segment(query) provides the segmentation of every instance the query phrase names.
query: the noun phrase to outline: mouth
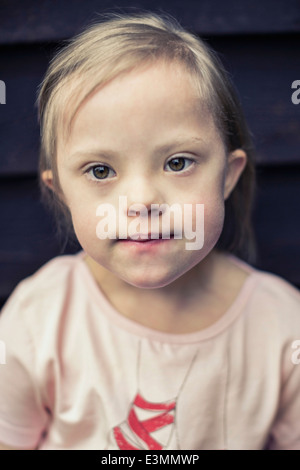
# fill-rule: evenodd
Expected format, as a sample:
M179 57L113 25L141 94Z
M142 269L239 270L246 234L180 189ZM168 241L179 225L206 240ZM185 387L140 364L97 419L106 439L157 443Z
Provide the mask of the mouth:
M166 241L174 238L174 234L160 234L162 233L156 234L150 233L148 234L135 234L125 239L119 239L120 241L131 242L143 243L159 241L166 240Z
M125 250L133 255L147 255L145 254L152 255L159 253L169 252L174 242L174 234L168 234L168 238L164 237L160 233L158 237L154 238L154 234L145 234L144 237L140 234L136 237L132 236L128 238L116 240L121 249L125 249Z

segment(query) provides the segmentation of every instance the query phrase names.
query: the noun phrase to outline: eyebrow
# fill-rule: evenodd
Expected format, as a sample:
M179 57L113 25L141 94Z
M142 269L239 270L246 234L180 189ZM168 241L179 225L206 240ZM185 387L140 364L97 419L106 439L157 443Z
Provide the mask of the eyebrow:
M93 148L86 150L79 150L68 156L68 161L73 161L79 159L94 158L98 159L102 157L113 160L117 158L119 153L111 150L105 149L96 148L94 149ZM154 154L162 154L169 153L179 147L184 147L185 145L198 144L206 144L205 140L199 137L190 137L182 139L179 138L171 142L154 148Z

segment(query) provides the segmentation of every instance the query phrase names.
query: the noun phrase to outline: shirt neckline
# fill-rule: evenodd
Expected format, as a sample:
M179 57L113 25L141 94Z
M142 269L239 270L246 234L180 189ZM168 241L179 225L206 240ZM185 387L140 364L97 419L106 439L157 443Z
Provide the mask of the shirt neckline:
M85 252L82 251L77 254L80 271L84 278L91 295L92 302L96 305L107 318L111 322L121 329L141 338L147 338L156 341L172 344L190 344L208 340L220 334L230 326L239 316L253 291L257 281L258 281L257 270L238 258L231 254L228 255L234 263L241 267L249 273L235 299L231 305L227 310L218 320L208 327L194 332L181 334L179 333L167 333L147 327L121 314L109 301L94 278L84 260Z

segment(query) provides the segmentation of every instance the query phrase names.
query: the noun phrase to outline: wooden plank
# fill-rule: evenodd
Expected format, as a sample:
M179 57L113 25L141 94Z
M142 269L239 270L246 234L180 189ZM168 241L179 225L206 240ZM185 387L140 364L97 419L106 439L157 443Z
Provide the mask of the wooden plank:
M282 276L291 282L300 287L300 213L299 209L300 193L300 166L287 168L278 167L268 168L261 168L258 173L257 182L257 195L254 216L254 223L257 241L258 255L257 266L262 269L276 273Z
M292 92L291 83L300 78L300 61L295 60L300 49L300 36L263 36L258 38L248 37L210 38L209 43L220 52L221 57L232 76L240 95L250 127L254 135L258 154L258 163L263 165L282 164L292 164L300 161L300 105L293 105L291 98ZM0 160L0 175L32 174L36 171L38 163L39 133L35 104L37 87L41 81L53 52L57 44L15 47L5 47L0 50L0 62L2 66L0 73L0 79L5 81L7 92L6 105L0 105L0 139L1 143Z
M218 0L191 0L183 2L179 0L142 0L130 2L130 8L126 0L120 0L116 3L118 10L147 9L166 12L174 16L185 26L199 33L218 35L230 34L261 33L295 32L299 31L300 13L298 0L263 0L256 2L229 0L225 2ZM96 13L117 10L110 0L72 0L72 4L66 0L55 2L51 0L2 0L0 10L0 43L7 44L29 42L54 41L74 35L86 24L96 17Z
M294 164L300 162L300 104L294 105L291 98L295 89L291 88L293 81L300 79L300 60L298 60L300 47L300 36L262 36L249 38L244 40L233 37L223 41L217 38L211 38L210 42L216 50L220 51L225 66L230 73L233 81L238 91L254 140L257 152L257 162L262 165Z
M6 86L6 105L0 105L0 139L1 143L0 156L0 173L4 175L17 174L29 174L37 172L39 148L39 129L37 119L36 99L37 89L47 68L50 59L49 48L37 45L34 47L29 46L17 47L8 47L0 49L0 61L1 65L0 74L0 79L4 81Z

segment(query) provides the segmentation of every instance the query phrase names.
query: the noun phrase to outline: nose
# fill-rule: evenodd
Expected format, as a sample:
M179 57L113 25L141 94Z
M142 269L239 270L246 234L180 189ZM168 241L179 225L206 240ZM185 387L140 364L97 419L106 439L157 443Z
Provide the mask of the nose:
M124 194L127 198L127 216L136 216L138 212L141 216L145 215L149 215L153 213L158 212L158 206L164 203L163 190L157 181L145 175L146 176L140 176L132 179L128 185Z

